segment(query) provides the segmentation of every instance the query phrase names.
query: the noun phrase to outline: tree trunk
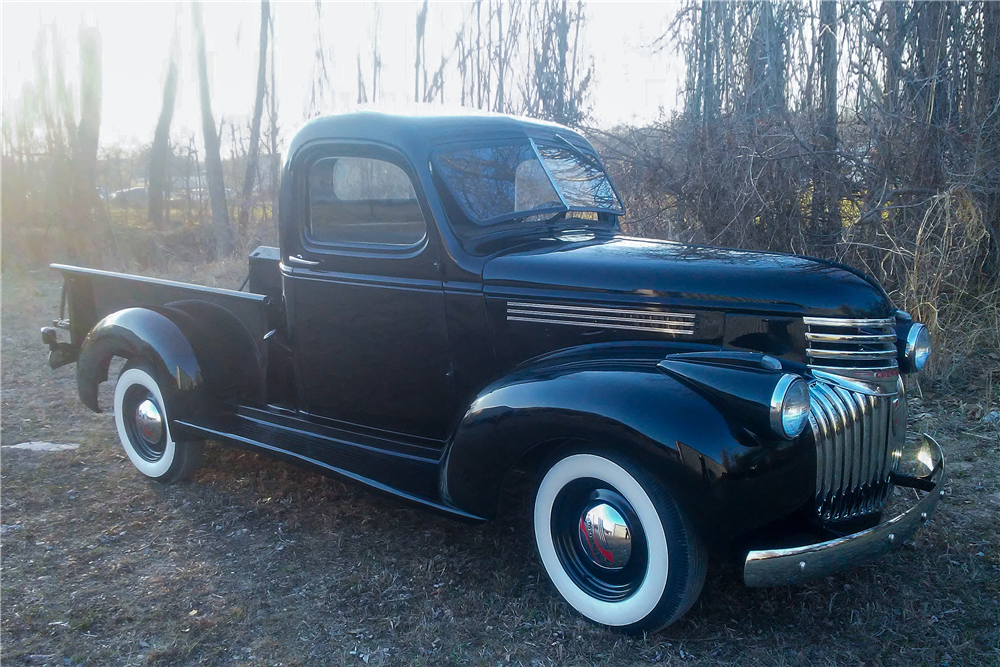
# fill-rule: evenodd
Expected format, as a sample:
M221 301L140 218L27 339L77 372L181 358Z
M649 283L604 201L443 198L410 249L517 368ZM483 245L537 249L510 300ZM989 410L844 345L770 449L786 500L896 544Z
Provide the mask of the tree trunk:
M555 102L556 108L555 121L565 125L568 115L566 101L566 82L569 24L568 9L566 0L562 0L558 9L559 13L553 27L556 38L557 65L556 72L556 98Z
M830 249L830 253L836 244L841 225L836 187L837 174L835 153L837 144L837 78L838 58L836 33L837 27L837 0L823 0L820 4L820 36L819 41L820 59L820 108L821 116L818 129L819 140L817 146L819 157L814 157L812 215L814 228L818 234L817 247Z
M80 38L81 61L80 120L77 130L78 160L79 170L85 186L89 188L87 194L92 197L96 181L96 164L101 116L102 98L102 56L101 35L96 27L81 29Z
M164 195L168 188L167 182L167 164L170 156L169 136L175 105L178 77L178 59L179 41L176 26L170 52L167 75L164 88L160 115L155 130L149 158L148 195L148 216L151 223L157 228L161 227L164 219Z
M940 76L942 45L939 37L943 19L942 4L929 2L920 6L916 24L917 34L917 69L920 80L920 86L915 105L918 113L918 122L923 124L923 136L919 139L920 146L913 179L915 183L930 188L939 189L944 181L943 162L944 115L942 111L946 107L947 102Z
M503 51L504 38L503 25L503 0L496 5L496 12L498 27L497 68L498 78L496 104L495 111L499 113L504 113L504 97L505 93L504 89L505 69L506 64Z
M377 3L374 8L374 20L372 40L372 86L371 101L376 102L378 98L379 83L382 64L380 53L379 42L381 11Z
M357 85L358 89L357 102L359 105L367 103L367 94L362 70L360 48L357 53Z
M266 67L270 6L268 0L262 0L261 5L260 51L254 112L251 125L248 151L246 158L246 171L243 188L239 222L239 230L246 230L249 220L255 178L257 170L261 120L263 112L264 93L266 86Z
M97 202L96 189L97 156L102 104L102 48L100 31L95 27L87 27L80 30L80 57L81 77L80 100L80 118L76 133L74 174L75 186L75 214L78 218L76 228L89 239L96 239L95 211Z
M420 77L422 61L422 49L424 38L424 34L428 9L428 0L425 0L417 15L416 20L416 41L414 95L414 102L420 102ZM426 87L426 74L425 76L425 89Z
M269 113L269 132L271 165L270 176L272 230L277 236L277 227L276 223L278 212L279 186L279 178L281 163L278 148L278 112L276 88L274 32L274 15L270 14L269 24L271 51L271 58Z
M996 67L1000 59L1000 3L987 2L982 6L982 62L990 64L982 73L976 103L976 116L982 124L981 134L984 138L984 146L981 159L985 194L984 217L991 244L983 273L987 276L1000 276L1000 190L996 185L996 179L990 174L996 174L1000 167L1000 118L996 105L1000 102L1000 67Z
M194 3L192 7L197 45L197 63L199 82L201 112L205 149L205 167L212 213L212 224L215 241L215 258L229 257L233 251L233 238L228 214L220 149L220 139L216 129L212 112L208 80L206 48L201 3Z

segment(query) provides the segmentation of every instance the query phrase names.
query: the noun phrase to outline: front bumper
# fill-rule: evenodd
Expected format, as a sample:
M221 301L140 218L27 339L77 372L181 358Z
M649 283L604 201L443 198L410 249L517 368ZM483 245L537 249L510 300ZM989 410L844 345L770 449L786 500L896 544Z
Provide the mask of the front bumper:
M941 488L944 478L944 460L942 450L936 441L928 435L924 434L920 452L927 452L933 464L932 472L922 477L894 476L895 486L911 488L927 493L918 503L902 514L873 528L825 542L790 548L752 551L747 555L744 568L744 581L747 586L760 587L794 584L816 577L832 574L876 559L904 542L929 518L944 492Z

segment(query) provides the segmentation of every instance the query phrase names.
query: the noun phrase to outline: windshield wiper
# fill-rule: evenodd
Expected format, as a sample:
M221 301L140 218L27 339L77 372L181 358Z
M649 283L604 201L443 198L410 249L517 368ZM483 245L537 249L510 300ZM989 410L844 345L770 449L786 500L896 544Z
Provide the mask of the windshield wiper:
M544 228L549 232L553 231L555 227L553 223L561 219L565 219L569 211L561 211L544 220L540 221L541 225L540 226Z
M538 220L531 221L530 225L533 227L538 226L543 227L547 227L561 218L563 218L570 212L567 210L562 210L547 218ZM513 218L510 221L519 225L525 222L529 218L536 216L532 214L522 216Z
M511 221L526 231L531 230L537 231L542 230L547 233L553 233L557 228L556 222L567 217L570 211L564 210L556 213L544 219L531 221L530 223L525 224L525 222L531 215L514 218Z

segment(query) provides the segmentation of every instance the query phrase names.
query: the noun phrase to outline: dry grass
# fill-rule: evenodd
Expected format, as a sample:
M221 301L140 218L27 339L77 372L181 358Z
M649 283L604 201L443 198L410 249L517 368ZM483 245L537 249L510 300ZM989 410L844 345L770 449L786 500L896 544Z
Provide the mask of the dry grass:
M293 665L635 665L642 664L819 665L997 665L1000 656L1000 432L982 424L952 399L915 401L913 427L938 433L949 457L948 498L931 524L903 549L876 564L801 586L766 590L744 589L735 570L713 566L702 598L683 620L658 635L633 640L588 624L559 599L537 563L524 504L511 496L512 509L501 521L473 528L416 511L374 494L254 455L218 446L209 446L206 463L191 483L164 487L146 481L131 467L115 439L111 417L89 413L76 399L73 369L47 370L36 330L56 312L59 285L49 272L4 277L2 313L2 443L41 439L82 444L78 451L52 454L2 450L2 658L5 665L150 665L173 664ZM201 276L227 282L229 273L209 271Z
M982 212L974 197L961 187L953 187L927 199L922 217L910 226L889 215L855 222L845 229L840 253L842 260L861 268L891 288L892 300L911 313L917 321L925 323L943 353L935 354L925 376L953 391L965 391L965 383L978 383L983 359L1000 371L1000 290L984 278L988 233Z

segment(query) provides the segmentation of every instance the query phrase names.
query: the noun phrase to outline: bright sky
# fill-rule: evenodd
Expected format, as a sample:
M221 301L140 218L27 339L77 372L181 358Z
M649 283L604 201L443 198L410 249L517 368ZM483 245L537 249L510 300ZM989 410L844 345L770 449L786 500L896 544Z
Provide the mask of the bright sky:
M159 114L170 42L175 22L180 26L182 71L173 135L194 130L201 141L190 5L183 3L155 2L87 3L5 3L1 4L3 102L5 109L19 96L23 83L34 78L33 49L40 24L55 22L65 54L68 80L78 81L78 30L81 23L99 26L103 42L103 99L101 145L149 143ZM582 47L595 59L596 77L590 98L595 120L600 124L656 118L661 108L674 108L683 64L673 53L655 53L650 45L664 32L678 5L672 3L590 2L586 4L587 23L581 34ZM323 40L333 64L331 78L335 93L327 112L348 111L356 105L357 55L360 50L363 66L369 61L375 14L380 14L379 40L383 65L381 105L388 110L402 110L412 97L416 3L327 2L322 3ZM254 2L207 2L204 6L213 107L217 124L222 116L233 121L245 120L252 110L257 64L260 5ZM271 2L275 21L276 67L280 123L286 135L306 117L316 45L317 17L315 2ZM469 7L467 3L430 3L426 41L430 71L450 49ZM457 82L445 81L447 103L458 105Z

